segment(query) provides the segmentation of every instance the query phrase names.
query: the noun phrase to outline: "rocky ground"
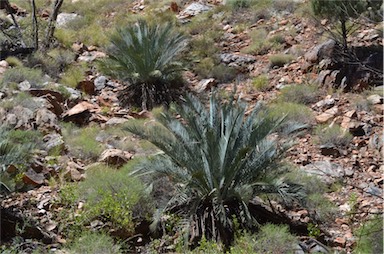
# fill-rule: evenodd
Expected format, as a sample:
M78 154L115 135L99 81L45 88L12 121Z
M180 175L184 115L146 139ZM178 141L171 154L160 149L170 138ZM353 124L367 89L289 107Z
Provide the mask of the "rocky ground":
M238 83L237 92L242 99L251 103L261 100L271 101L277 97L282 88L292 84L303 85L309 82L315 82L326 92L320 95L318 99L309 105L315 116L314 126L321 124L333 125L338 124L353 135L352 141L343 148L324 146L317 144L313 135L309 133L299 136L296 145L289 151L288 160L296 165L301 170L318 175L326 184L337 183L341 186L327 194L327 198L337 205L339 210L335 219L322 225L323 243L335 250L350 253L356 241L356 237L353 230L374 214L382 214L384 173L383 158L383 116L384 110L382 86L371 88L379 92L364 93L352 91L347 93L342 91L328 92L330 87L334 87L339 74L327 66L330 47L329 41L323 42L323 33L320 25L308 18L298 16L290 12L277 12L269 19L261 18L242 32L235 31L236 21L223 21L221 25L223 34L219 43L221 62L244 72L243 77ZM40 239L41 243L49 245L51 250L60 249L61 244L66 242L60 231L61 218L57 215L63 208L56 204L58 187L49 185L49 178L62 176L69 181L81 181L86 175L87 162L73 157L68 153L61 131L59 121L71 122L84 126L95 124L102 127L115 126L135 118L151 118L151 112L135 112L120 106L116 93L123 89L124 85L90 69L87 78L79 83L77 89L66 88L66 92L71 96L67 99L55 88L63 85L52 83L42 88L34 88L27 82L18 83L16 91L0 90L0 101L12 100L19 91L25 91L31 94L36 107L21 104L11 108L0 108L0 122L13 128L36 129L43 133L44 148L36 153L28 170L22 177L23 182L31 190L24 192L16 192L1 198L1 208L2 222L2 239L13 237L17 233L15 225L23 220L33 219L33 223L24 230L22 237ZM244 54L239 52L250 44L249 31L260 27L268 27L272 28L268 36L284 31L294 31L284 35L283 49L279 51L295 55L294 60L280 67L271 67L269 57L277 52L271 51L263 55ZM191 1L179 6L171 6L180 21L185 22L193 16L209 10L222 3L218 0L210 1ZM232 83L221 84L212 79L200 79L192 72L188 71L184 74L190 89L198 93L208 93L212 87L229 91L234 87ZM357 46L382 45L382 37L377 34L375 26L369 24L360 28L350 43ZM99 48L79 42L71 47L78 56L76 62L92 62L107 55ZM136 154L110 147L100 155L99 161L111 164L122 164ZM249 88L252 78L267 72L270 85L266 91L256 91ZM307 247L309 252L328 252L320 242L303 237L302 241ZM287 212L293 220L309 221L308 210L299 209ZM131 7L130 11L138 13L146 11L145 1L136 1ZM52 158L48 153L54 149L61 150L60 162L50 163ZM11 68L6 61L0 61L0 74ZM363 105L356 103L362 98L367 103ZM30 242L31 248L38 243ZM324 26L330 21L322 20ZM108 139L98 141L108 143Z

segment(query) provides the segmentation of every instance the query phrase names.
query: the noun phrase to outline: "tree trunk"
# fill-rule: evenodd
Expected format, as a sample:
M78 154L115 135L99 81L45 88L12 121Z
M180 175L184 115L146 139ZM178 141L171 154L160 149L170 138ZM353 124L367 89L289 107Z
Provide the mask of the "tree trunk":
M47 30L44 44L43 45L43 50L45 50L49 48L51 43L52 38L56 27L56 23L57 17L59 13L61 7L64 1L65 0L55 0L55 1L52 14L51 15L49 20L49 24Z
M343 49L345 52L346 53L348 52L347 37L347 36L346 19L342 17L340 20L341 24L342 33L342 37Z

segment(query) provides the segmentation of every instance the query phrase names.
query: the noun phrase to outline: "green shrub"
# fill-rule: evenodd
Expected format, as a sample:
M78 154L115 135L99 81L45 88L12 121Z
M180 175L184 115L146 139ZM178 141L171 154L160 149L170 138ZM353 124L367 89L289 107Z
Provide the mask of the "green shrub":
M85 199L85 217L91 221L97 219L107 222L111 222L113 226L124 230L129 233L133 233L135 226L134 217L141 217L145 218L152 210L150 199L146 196L143 183L137 178L130 175L132 167L136 165L138 161L129 161L125 166L117 170L101 164L95 165L88 168L85 181L79 183L78 188L80 198Z
M218 64L213 67L211 71L212 75L212 77L216 79L217 81L222 83L229 82L233 81L236 77L237 75L237 71L232 67L228 66L224 64Z
M277 102L270 105L270 117L275 118L281 117L285 117L285 121L279 129L280 132L285 133L289 133L297 128L302 128L311 126L314 122L315 118L314 119L314 114L312 110L306 106L301 104L285 102Z
M68 146L69 152L78 158L86 160L96 160L106 147L97 141L96 142L96 137L100 131L100 127L93 127L91 126L83 128L80 128L71 123L62 123L62 133L64 140Z
M250 31L251 43L249 46L242 50L242 52L249 54L258 55L262 55L267 53L268 51L272 46L272 45L269 41L264 38L266 38L268 33L265 29L258 29Z
M286 64L290 62L296 58L292 55L288 54L277 54L269 56L269 60L270 60L271 67L275 67L275 66L279 67L283 67Z
M21 106L29 109L33 111L42 107L43 103L30 95L29 93L23 92L19 92L17 95L12 97L8 99L4 99L0 102L0 106L5 109L9 110L17 106Z
M190 229L200 224L204 229L194 234L195 240L199 240L204 236L208 239L220 240L227 248L232 241L237 227L252 228L256 225L256 219L248 207L248 201L257 195L275 193L282 196L285 202L303 198L300 186L290 183L282 182L280 177L284 170L280 166L280 161L282 154L289 146L290 142L281 143L277 140L269 137L281 123L280 119L264 117L267 114L261 104L257 105L246 119L245 115L247 111L247 105L231 98L225 103L214 93L210 98L210 106L207 110L205 105L195 97L188 95L182 105L178 105L171 112L166 111L156 117L157 122L145 125L132 123L126 127L129 131L151 142L164 152L154 156L138 169L136 173L155 173L167 176L174 182L176 192L166 206L176 208L164 211L185 215Z
M311 212L312 210L313 215L311 216L314 216L316 220L324 222L330 222L335 220L336 216L338 213L338 207L331 201L319 193L313 193L308 195L307 203L306 205Z
M253 4L254 3L258 1L256 0L229 0L225 3L235 10L237 10L243 8L250 8Z
M75 239L75 240L67 249L66 253L75 254L83 253L86 254L103 254L107 253L112 254L118 254L123 253L120 245L115 243L113 238L108 235L104 233L98 232L100 233L92 232L84 232L82 235Z
M79 82L85 80L85 74L86 68L87 70L86 64L77 64L75 65L70 65L62 76L60 81L59 82L72 88L76 88Z
M1 80L0 87L3 87L9 85L9 83L20 83L26 80L29 81L32 87L38 87L42 86L43 78L43 74L41 70L37 68L33 69L25 67L15 67L13 68L7 69L4 73L2 78Z
M342 147L346 146L352 141L353 137L350 133L339 126L339 125L335 124L331 126L325 125L319 125L315 127L314 133L317 137L317 143L320 145L333 145L337 147Z
M305 84L303 85L293 85L287 86L281 89L281 93L279 96L279 100L283 102L287 102L303 104L307 105L310 104L317 102L321 94L321 90L320 92L318 85L309 84Z
M181 64L175 61L178 54L185 48L186 42L186 37L174 29L172 25L168 24L162 25L152 25L143 20L139 20L137 25L124 28L118 28L111 38L112 47L108 50L109 58L101 62L101 67L104 72L123 81L128 81L126 88L119 96L122 103L134 106L141 106L142 109L151 109L158 105L162 105L169 106L170 103L178 98L179 91L183 84L181 73L182 68Z
M252 88L257 91L267 91L269 88L269 80L267 76L265 75L260 75L252 79Z
M383 220L382 216L378 216L368 221L363 224L356 230L355 235L357 238L356 246L353 252L357 254L362 253L383 253Z
M8 66L15 67L22 67L23 65L23 63L19 58L12 56L8 57L4 60L10 65Z
M235 241L235 245L231 249L231 253L241 254L256 253L274 254L275 253L294 253L294 247L297 241L294 235L290 234L288 226L280 225L266 224L261 227L259 232L255 235L251 235L248 233L246 233Z

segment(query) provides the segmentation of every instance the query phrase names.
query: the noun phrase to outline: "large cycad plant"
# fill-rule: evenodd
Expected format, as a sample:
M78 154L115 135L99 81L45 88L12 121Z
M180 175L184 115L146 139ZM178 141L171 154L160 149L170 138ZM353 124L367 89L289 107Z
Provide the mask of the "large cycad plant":
M176 107L176 112L165 112L158 115L156 123L143 125L133 123L127 126L128 130L154 144L164 152L151 158L137 171L142 173L153 172L162 173L168 176L175 184L177 193L168 203L165 211L178 212L187 217L190 223L190 237L199 239L202 235L222 241L226 245L230 244L233 238L235 228L234 223L234 217L242 228L252 228L258 224L249 208L249 201L259 194L270 193L280 194L285 201L289 201L300 196L298 185L285 183L280 179L283 172L280 163L284 152L288 146L288 142L280 144L277 138L272 135L283 119L273 120L266 116L265 109L259 103L246 118L247 105L234 99L226 103L221 103L216 96L211 96L209 110L195 97L188 95L182 105Z
M119 96L123 103L142 107L142 109L152 109L155 105L168 104L178 96L178 90L183 84L181 76L182 65L175 61L176 56L183 50L186 45L186 37L174 30L171 24L149 24L143 20L139 20L137 24L124 28L120 28L112 35L111 40L112 45L108 51L109 58L101 63L101 67L107 74L126 82L127 86L123 93Z

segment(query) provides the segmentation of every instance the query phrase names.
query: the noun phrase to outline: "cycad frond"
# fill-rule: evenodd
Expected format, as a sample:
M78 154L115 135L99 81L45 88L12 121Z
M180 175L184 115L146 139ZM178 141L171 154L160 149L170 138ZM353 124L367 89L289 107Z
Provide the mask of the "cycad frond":
M176 198L172 199L172 207L178 206L180 210L189 211L190 217L199 220L190 225L204 224L207 228L198 227L201 234L209 232L207 236L226 241L233 237L232 216L237 217L242 223L243 227L251 227L255 225L255 220L248 210L248 202L256 195L263 193L273 193L280 194L286 201L296 197L300 187L292 188L290 184L280 182L277 186L275 180L279 179L281 172L279 168L279 163L289 143L285 145L279 144L278 139L271 136L280 125L284 119L271 119L267 114L262 104L257 104L247 119L245 115L248 105L234 100L222 104L215 94L211 97L208 110L195 96L189 95L185 98L185 103L176 107L177 118L168 111L161 114L157 118L158 123L149 125L145 128L133 125L127 125L128 130L141 137L148 140L162 150L164 154L151 158L141 170L149 170L166 174L179 186L180 197L188 197L188 199Z

